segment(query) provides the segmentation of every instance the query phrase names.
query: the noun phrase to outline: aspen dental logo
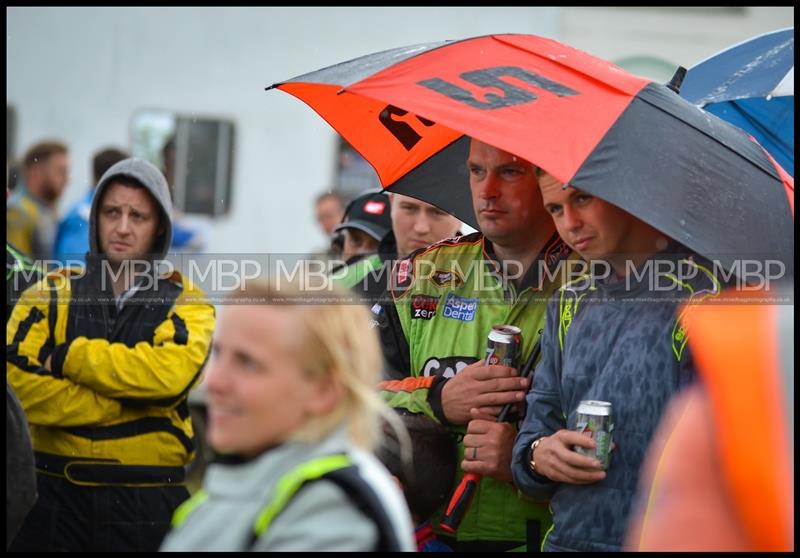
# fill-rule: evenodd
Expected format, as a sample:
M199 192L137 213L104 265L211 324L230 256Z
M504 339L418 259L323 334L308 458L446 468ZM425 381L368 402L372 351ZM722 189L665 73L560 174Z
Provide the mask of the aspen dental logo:
M451 292L447 295L442 315L446 318L462 321L473 321L478 304L478 298L466 298L460 297Z

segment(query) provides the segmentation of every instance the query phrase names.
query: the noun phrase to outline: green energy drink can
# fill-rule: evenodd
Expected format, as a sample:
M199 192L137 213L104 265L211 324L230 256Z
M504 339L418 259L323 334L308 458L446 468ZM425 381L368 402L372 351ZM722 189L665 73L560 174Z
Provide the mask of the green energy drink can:
M500 365L517 368L519 364L519 357L522 346L522 338L520 328L510 325L495 325L489 333L487 345L486 364L495 365Z
M584 455L598 458L604 470L608 469L610 462L610 454L614 424L612 412L612 406L610 402L589 400L580 402L578 408L576 430L594 439L596 443L596 449L574 446L575 451Z

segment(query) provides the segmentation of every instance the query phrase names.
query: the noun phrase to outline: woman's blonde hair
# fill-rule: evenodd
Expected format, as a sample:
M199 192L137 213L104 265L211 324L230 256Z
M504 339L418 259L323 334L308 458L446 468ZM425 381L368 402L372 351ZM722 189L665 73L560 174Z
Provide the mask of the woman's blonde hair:
M377 332L371 327L372 315L366 306L346 301L349 295L339 289L305 292L295 282L281 283L279 290L266 281L249 282L244 289L229 297L229 302L236 304L255 302L272 305L290 312L293 318L287 319L287 328L294 328L292 345L288 349L294 355L309 378L313 380L330 380L338 384L343 394L340 403L328 414L314 418L291 435L292 439L313 443L322 439L342 424L346 424L349 439L354 445L372 451L382 438L381 417L391 424L406 448L409 440L405 427L393 411L377 394L377 384L381 380L382 356Z

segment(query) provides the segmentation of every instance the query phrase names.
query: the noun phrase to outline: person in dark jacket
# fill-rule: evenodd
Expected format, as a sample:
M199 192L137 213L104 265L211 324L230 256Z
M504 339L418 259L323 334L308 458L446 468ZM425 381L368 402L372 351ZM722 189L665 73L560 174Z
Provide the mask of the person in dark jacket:
M33 451L26 418L21 405L12 388L7 381L7 413L6 460L7 482L6 486L7 502L7 517L6 548L8 549L12 541L35 502L37 497ZM7 258L6 281L7 309L7 323L20 293L41 277L39 270L30 260L7 242L6 246ZM9 191L7 186L7 199Z
M32 448L27 421L20 402L7 382L7 450L6 454L7 464L7 549L18 531L25 517L32 507L36 499L36 480ZM7 323L20 292L37 279L40 274L31 261L7 243L7 268L6 272L7 298Z
M10 385L7 382L7 434L6 438L7 480L6 488L7 500L7 517L6 548L9 549L11 543L37 498L33 453L27 423L24 412Z
M388 196L381 192L367 192L357 197L347 205L342 222L334 228L335 236L340 238L333 243L341 243L341 256L344 260L344 264L331 269L332 277L336 277L339 284L349 288L350 284L349 279L340 277L343 268L347 267L348 271L354 270L357 263L374 256L380 242L392 230L392 225L390 213L391 209Z
M173 510L190 495L183 483L184 468L196 451L186 397L191 387L198 381L208 354L215 321L214 308L188 279L171 270L160 274L157 264L169 250L171 235L171 206L167 183L159 170L142 159L126 159L112 166L99 181L90 216L90 246L86 270L62 270L51 273L25 291L13 311L7 330L7 378L20 400L30 423L37 471L39 498L10 549L14 550L115 551L156 550L168 528Z
M409 464L405 462L398 435L388 423L384 422L383 432L384 436L383 442L376 451L376 455L401 486L414 522L417 552L452 552L451 548L439 539L433 531L432 518L439 507L446 504L449 499L455 477L457 454L456 441L447 428L424 414L409 413L402 409L396 409L408 433L411 443L411 459Z
M546 551L620 551L644 454L669 398L693 379L694 369L685 331L680 325L677 309L687 300L694 302L719 294L720 285L703 260L643 221L612 204L561 182L543 172L539 184L545 208L552 216L560 236L587 261L587 273L563 285L549 301L541 342L542 358L536 368L532 388L527 397L527 413L515 441L511 465L514 482L521 492L533 498L550 498L554 525L541 546ZM614 448L606 471L595 456L577 453L576 446L593 453L597 442L579 430L577 408L584 399L612 403Z

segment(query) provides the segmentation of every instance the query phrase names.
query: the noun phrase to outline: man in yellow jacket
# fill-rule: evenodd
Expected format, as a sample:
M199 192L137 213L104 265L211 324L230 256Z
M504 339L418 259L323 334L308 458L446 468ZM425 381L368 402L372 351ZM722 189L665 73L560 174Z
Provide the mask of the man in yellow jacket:
M12 545L11 550L117 551L156 550L169 526L172 512L189 494L183 483L184 467L193 457L195 445L186 398L191 387L197 382L207 358L215 321L214 309L196 287L178 273L158 274L155 263L167 253L172 238L171 205L167 182L157 168L142 159L126 159L111 167L99 181L90 216L90 250L85 271L66 270L49 274L25 291L13 312L7 328L7 377L23 405L31 430L36 463L39 498Z

